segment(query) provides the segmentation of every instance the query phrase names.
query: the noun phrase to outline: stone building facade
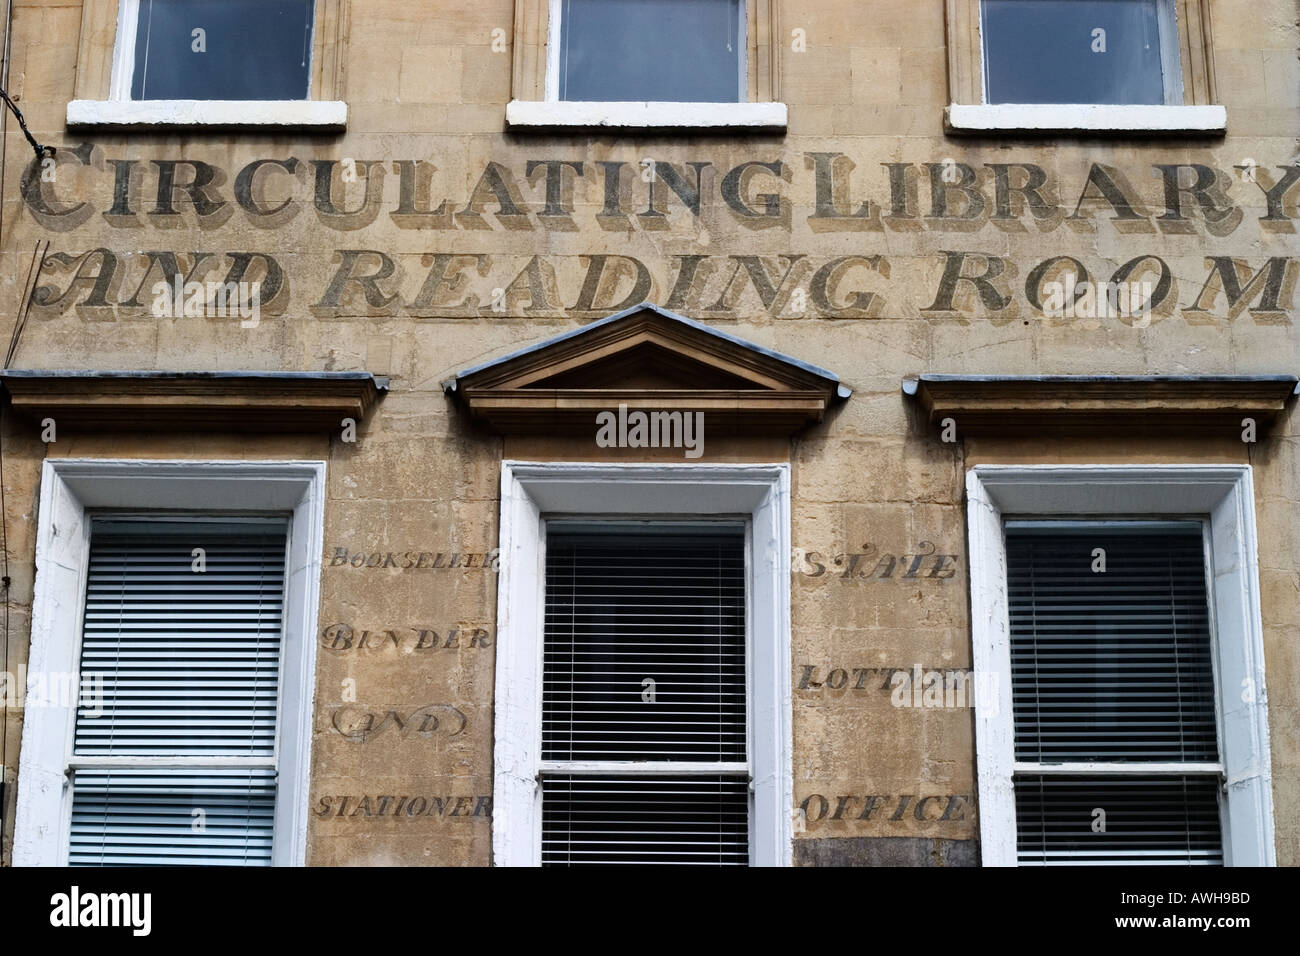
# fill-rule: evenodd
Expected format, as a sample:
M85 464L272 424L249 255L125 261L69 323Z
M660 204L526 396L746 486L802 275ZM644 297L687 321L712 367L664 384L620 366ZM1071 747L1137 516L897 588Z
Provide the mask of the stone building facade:
M604 49L574 27L597 12L567 0L315 0L300 57L307 96L142 97L143 51L203 80L249 69L237 49L279 29L259 21L195 20L180 49L149 48L149 2L12 0L4 83L48 157L36 157L9 115L3 169L0 301L11 336L1 437L6 578L3 863L121 860L192 842L199 858L262 840L265 852L230 860L315 865L536 863L556 839L579 853L581 841L550 816L550 783L604 770L556 759L547 719L548 546L585 521L734 522L742 569L740 750L708 762L720 792L739 779L741 861L801 865L971 865L1016 862L1035 860L1030 816L1051 817L1029 792L1074 780L1063 854L1162 853L1123 829L1187 824L1198 780L1217 811L1196 861L1300 864L1300 568L1296 300L1300 187L1300 7L1292 0L1174 0L1117 4L1159 23L1161 102L1064 106L993 100L995 8L972 0L700 0L691 11L735 14L717 54L737 69L731 103L701 80L701 103L654 93L701 68L654 0L622 6L650 20L630 78L649 92L610 104L560 95L583 78L560 52ZM1122 764L1168 727L1100 718L1065 731L1102 741L1071 778L1049 746L1033 761L1024 750L1025 645L1008 632L1027 600L1007 584L1019 521L1157 534L1197 524L1204 551L1206 749L1151 749L1147 777ZM185 744L230 730L202 680L231 661L199 602L180 633L209 633L214 650L154 688L158 712L128 711L122 669L167 676L144 643L175 624L165 585L102 633L96 596L149 540L202 564L246 533L212 525L194 548L168 522L180 516L263 521L285 550L278 660L229 663L255 685L243 713L259 745ZM141 812L167 772L190 774L195 795L131 849L105 848L108 816ZM1132 70L1123 29L1077 34L1002 36L1031 50L1085 45L1102 70ZM141 736L92 741L86 678ZM653 720L655 688L620 671L619 686ZM1123 658L1118 665L1187 681L1169 657ZM638 439L636 416L671 412L658 448ZM1120 792L1097 829L1097 774ZM265 817L257 826L237 820L240 800Z

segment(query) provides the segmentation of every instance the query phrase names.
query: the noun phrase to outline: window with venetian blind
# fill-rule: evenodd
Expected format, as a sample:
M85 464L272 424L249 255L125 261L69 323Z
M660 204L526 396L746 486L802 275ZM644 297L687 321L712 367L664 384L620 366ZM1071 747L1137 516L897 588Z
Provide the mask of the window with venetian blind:
M1219 745L1204 531L1200 521L1156 522L1134 521L1100 522L1007 521L1006 542L1015 759L1014 785L1018 860L1022 864L1223 864L1220 796L1224 774Z
M540 781L542 805L541 862L545 865L616 864L748 865L750 858L750 768L749 764L745 533L744 523L616 523L551 521L547 524Z
M76 715L68 774L72 795L68 862L73 865L271 865L277 783L278 714L288 521L284 518L99 517L92 522L80 659L82 697Z

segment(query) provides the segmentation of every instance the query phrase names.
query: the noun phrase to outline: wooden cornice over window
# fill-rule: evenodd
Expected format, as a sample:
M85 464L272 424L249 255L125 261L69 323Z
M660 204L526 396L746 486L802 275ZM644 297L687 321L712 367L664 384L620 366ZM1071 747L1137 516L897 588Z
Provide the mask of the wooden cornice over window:
M1240 427L1243 418L1253 418L1262 426L1280 414L1300 381L1295 375L1077 376L1001 376L925 374L903 380L903 393L920 402L931 426L941 427L945 419L953 420L958 434L1008 434L1049 429L1112 433L1140 431L1160 427L1183 428L1217 426Z
M389 384L387 379L367 372L274 372L240 371L217 372L0 370L0 380L15 410L38 421L52 418L60 429L130 431L312 432L339 429L346 417L359 423Z
M459 396L474 416L501 434L574 433L594 430L598 413L627 411L703 412L710 428L748 434L789 435L822 419L829 404L852 394L833 373L745 341L649 304L643 304L462 373L443 384L446 391Z

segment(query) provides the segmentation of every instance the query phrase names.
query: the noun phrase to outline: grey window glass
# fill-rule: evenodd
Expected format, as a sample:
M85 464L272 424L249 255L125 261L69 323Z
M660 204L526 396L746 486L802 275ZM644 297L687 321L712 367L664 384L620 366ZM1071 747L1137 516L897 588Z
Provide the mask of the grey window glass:
M1160 29L1160 0L983 0L983 29L987 103L1163 104L1165 100ZM1169 63L1167 69L1178 70L1178 63Z
M225 100L302 100L308 97L314 0L140 0L131 96L135 100L174 99Z
M559 99L574 101L740 102L742 98L744 0L564 0L561 18Z

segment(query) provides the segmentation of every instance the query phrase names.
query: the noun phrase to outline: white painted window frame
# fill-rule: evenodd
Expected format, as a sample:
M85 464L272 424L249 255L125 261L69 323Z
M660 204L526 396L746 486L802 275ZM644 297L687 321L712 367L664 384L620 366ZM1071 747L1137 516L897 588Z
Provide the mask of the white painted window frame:
M1017 866L1015 802L1012 777L1016 769L1010 682L1011 670L1004 521L1008 518L1049 518L1200 517L1208 520L1208 550L1211 566L1211 626L1216 676L1219 740L1225 780L1221 808L1225 864L1231 866L1273 866L1275 861L1271 773L1252 470L1246 465L988 465L977 465L967 473L967 508L971 585L971 611L974 671L999 674L997 697L976 700L975 722L981 855L985 866Z
M1160 0L1158 9L1162 74L1165 104L1153 105L1080 104L988 104L987 64L984 54L984 2L979 0L979 15L976 26L979 34L976 46L979 52L981 104L951 104L946 110L946 124L951 131L972 133L1006 131L1053 132L1226 133L1226 108L1220 105L1185 105L1181 65L1179 29L1175 0Z
M347 106L344 101L293 100L131 100L131 91L133 83L140 0L119 0L117 25L108 100L71 100L67 106L66 121L69 126L183 127L206 126L275 127L315 128L326 130L340 130L346 128Z
M549 0L548 10L547 51L544 97L541 101L513 100L507 104L507 125L531 127L713 128L785 129L788 119L787 105L777 102L738 102L734 103L637 101L597 102L560 100L559 94L562 0ZM739 19L739 89L745 91L747 79L746 5L742 4Z
M90 541L91 511L105 509L150 512L268 512L290 514L277 739L273 761L256 758L130 758L134 765L183 766L269 764L278 770L272 865L305 865L315 654L326 485L324 461L269 462L190 460L46 459L42 467L28 679L29 694L41 674L78 673ZM19 768L13 863L18 866L67 866L71 799L66 773L73 756L75 701L48 700L46 705L25 709Z
M788 463L735 465L548 463L506 460L502 464L494 745L493 860L496 866L537 866L541 860L542 682L546 517L691 517L748 516L748 552L749 766L751 780L750 861L755 866L792 865L793 801L790 611L790 475ZM682 762L682 770L733 768Z

